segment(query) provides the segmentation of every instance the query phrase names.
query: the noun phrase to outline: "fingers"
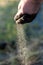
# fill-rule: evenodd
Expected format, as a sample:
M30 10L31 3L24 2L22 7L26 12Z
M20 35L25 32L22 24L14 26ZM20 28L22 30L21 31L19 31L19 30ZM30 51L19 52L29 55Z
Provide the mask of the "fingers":
M36 16L36 14L28 15L30 14L21 14L18 16L16 16L15 21L16 19L16 23L21 24L29 23L33 21Z
M19 19L23 16L22 12L21 14L17 15L19 14L15 15L14 19L15 21Z

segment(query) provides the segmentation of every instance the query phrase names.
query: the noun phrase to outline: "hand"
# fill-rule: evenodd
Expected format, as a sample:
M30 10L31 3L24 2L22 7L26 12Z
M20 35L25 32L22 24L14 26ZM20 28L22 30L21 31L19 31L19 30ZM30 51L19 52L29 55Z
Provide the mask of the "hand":
M36 16L37 13L39 9L39 4L38 2L37 4L38 0L33 2L32 0L21 0L18 7L18 11L14 18L14 19L16 22L17 23L21 23L22 24L32 22Z

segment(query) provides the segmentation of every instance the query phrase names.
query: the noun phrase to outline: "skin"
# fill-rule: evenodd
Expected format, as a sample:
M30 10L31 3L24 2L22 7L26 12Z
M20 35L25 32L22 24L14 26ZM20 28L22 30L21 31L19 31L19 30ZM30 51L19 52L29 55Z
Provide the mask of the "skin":
M36 0L38 1L34 0L20 0L20 2L18 6L18 11L14 18L15 21L16 19L16 18L22 14L25 14L26 13L30 15L33 14L35 14L39 11L40 7L40 3L43 2L43 0ZM16 23L20 22L21 21L16 21Z

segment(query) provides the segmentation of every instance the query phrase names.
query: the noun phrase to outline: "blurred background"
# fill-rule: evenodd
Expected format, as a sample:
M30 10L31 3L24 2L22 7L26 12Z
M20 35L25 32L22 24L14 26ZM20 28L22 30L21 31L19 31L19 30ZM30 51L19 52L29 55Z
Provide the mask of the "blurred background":
M17 30L16 30L16 24L13 18L14 18L15 15L17 11L17 7L19 2L19 0L0 0L0 41L6 41L6 42L9 42L12 43L13 40L15 44L17 40ZM36 65L43 65L43 62L42 61L43 61L43 3L41 5L39 13L38 14L34 21L30 23L22 25L24 26L24 30L26 35L27 45L30 46L30 50L31 50L31 52L35 53L36 55L34 55L34 57L32 56L32 58L34 58L37 57L37 54L39 58L37 60L39 60L39 64L36 64ZM38 52L39 52L39 55L38 55ZM41 58L41 61L40 61L40 58ZM35 53L37 51L37 53ZM0 42L1 43L1 42ZM29 43L28 42L29 42ZM33 45L33 46L32 45ZM31 47L32 46L32 47ZM32 55L32 54L31 55ZM31 59L31 58L30 58ZM35 64L34 64L35 65Z
M18 1L16 0L0 0L0 40L5 40L9 41L15 39L16 39L16 28L15 25L16 27L13 17L14 19L14 16L17 10L17 5Z

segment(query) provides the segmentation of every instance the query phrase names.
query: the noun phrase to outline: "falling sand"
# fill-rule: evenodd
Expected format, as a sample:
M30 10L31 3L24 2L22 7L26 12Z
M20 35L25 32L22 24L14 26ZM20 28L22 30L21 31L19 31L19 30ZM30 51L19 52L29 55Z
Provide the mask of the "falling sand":
M27 42L25 38L25 33L24 32L23 25L21 24L17 24L17 33L18 39L17 46L19 58L21 60L21 64L24 65L28 65L27 61L28 59L28 49L26 44Z

